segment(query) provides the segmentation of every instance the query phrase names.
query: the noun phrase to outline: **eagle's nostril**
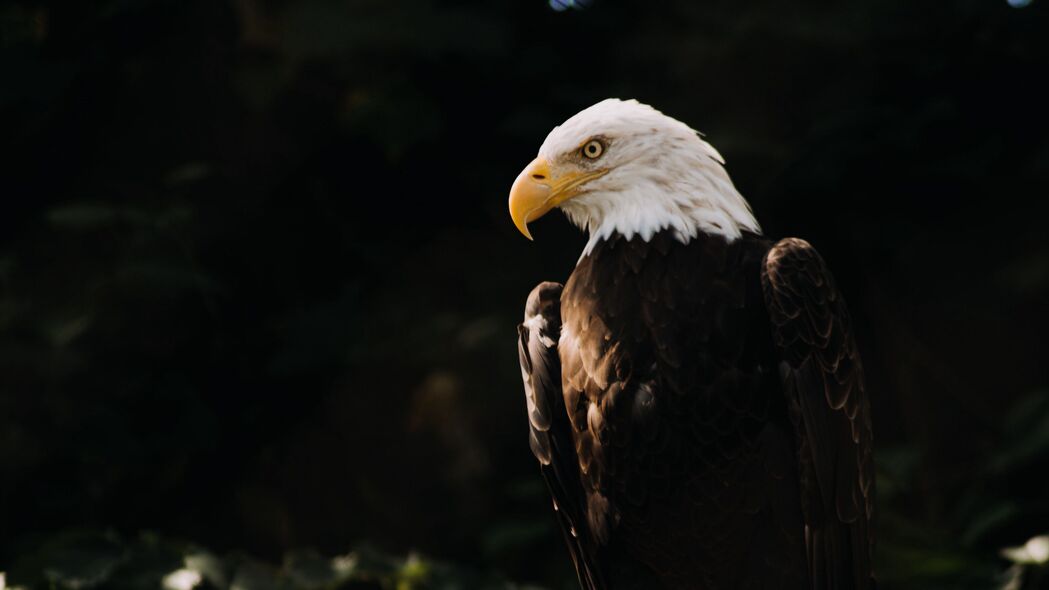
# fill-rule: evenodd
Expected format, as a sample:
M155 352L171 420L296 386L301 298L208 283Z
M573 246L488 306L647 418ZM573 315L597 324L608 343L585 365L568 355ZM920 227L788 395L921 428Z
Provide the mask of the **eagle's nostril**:
M545 180L546 176L542 174L534 174L533 173L532 178L536 180Z

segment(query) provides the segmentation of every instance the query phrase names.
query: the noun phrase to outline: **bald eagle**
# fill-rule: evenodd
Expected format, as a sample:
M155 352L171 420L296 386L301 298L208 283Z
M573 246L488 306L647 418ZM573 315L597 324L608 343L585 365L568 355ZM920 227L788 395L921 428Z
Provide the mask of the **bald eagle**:
M528 223L557 207L590 237L566 284L542 283L530 293L519 333L519 353L526 396L531 449L539 462L581 586L586 589L873 589L871 558L874 478L870 410L846 305L819 253L803 239L787 238L774 243L763 236L749 206L730 180L719 153L689 126L635 101L608 99L584 110L554 129L510 189L509 210L516 227L531 240Z

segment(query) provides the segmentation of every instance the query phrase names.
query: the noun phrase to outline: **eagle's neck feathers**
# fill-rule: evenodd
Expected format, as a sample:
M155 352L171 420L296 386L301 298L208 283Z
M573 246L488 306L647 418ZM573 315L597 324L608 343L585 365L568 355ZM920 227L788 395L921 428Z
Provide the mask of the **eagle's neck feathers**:
M628 239L637 236L648 242L659 231L669 230L681 243L687 243L701 232L723 236L731 242L744 232L761 233L760 227L747 202L735 187L724 167L720 154L710 145L692 132L672 142L639 152L636 158L595 182L590 190L562 204L561 209L574 224L589 232L589 239L582 255L587 256L597 243L618 234Z

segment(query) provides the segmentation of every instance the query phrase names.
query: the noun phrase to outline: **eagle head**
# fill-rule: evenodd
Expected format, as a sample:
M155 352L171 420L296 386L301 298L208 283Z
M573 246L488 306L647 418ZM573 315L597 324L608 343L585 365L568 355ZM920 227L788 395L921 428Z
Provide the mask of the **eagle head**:
M528 223L559 207L574 224L591 234L584 256L598 242L616 232L629 239L636 235L647 241L658 231L669 230L684 243L701 231L722 235L731 240L739 237L742 231L761 232L746 200L739 194L725 170L722 156L691 127L635 100L606 99L578 113L551 131L539 150L538 156L516 178L509 195L509 210L516 227L531 240Z

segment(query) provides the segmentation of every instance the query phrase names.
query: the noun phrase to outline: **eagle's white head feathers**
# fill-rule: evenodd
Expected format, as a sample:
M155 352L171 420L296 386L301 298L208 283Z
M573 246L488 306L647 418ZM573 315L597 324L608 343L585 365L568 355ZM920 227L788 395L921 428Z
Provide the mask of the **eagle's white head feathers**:
M591 234L584 255L588 254L596 243L616 233L628 238L636 235L647 241L658 231L669 229L684 243L702 231L735 240L744 230L757 233L761 230L746 200L740 195L724 168L722 156L691 127L635 100L606 99L578 113L551 131L539 150L539 157L520 175L511 192L511 214L527 236L527 223L554 207L560 208L573 223ZM515 207L515 193L528 193L528 204L519 196Z

